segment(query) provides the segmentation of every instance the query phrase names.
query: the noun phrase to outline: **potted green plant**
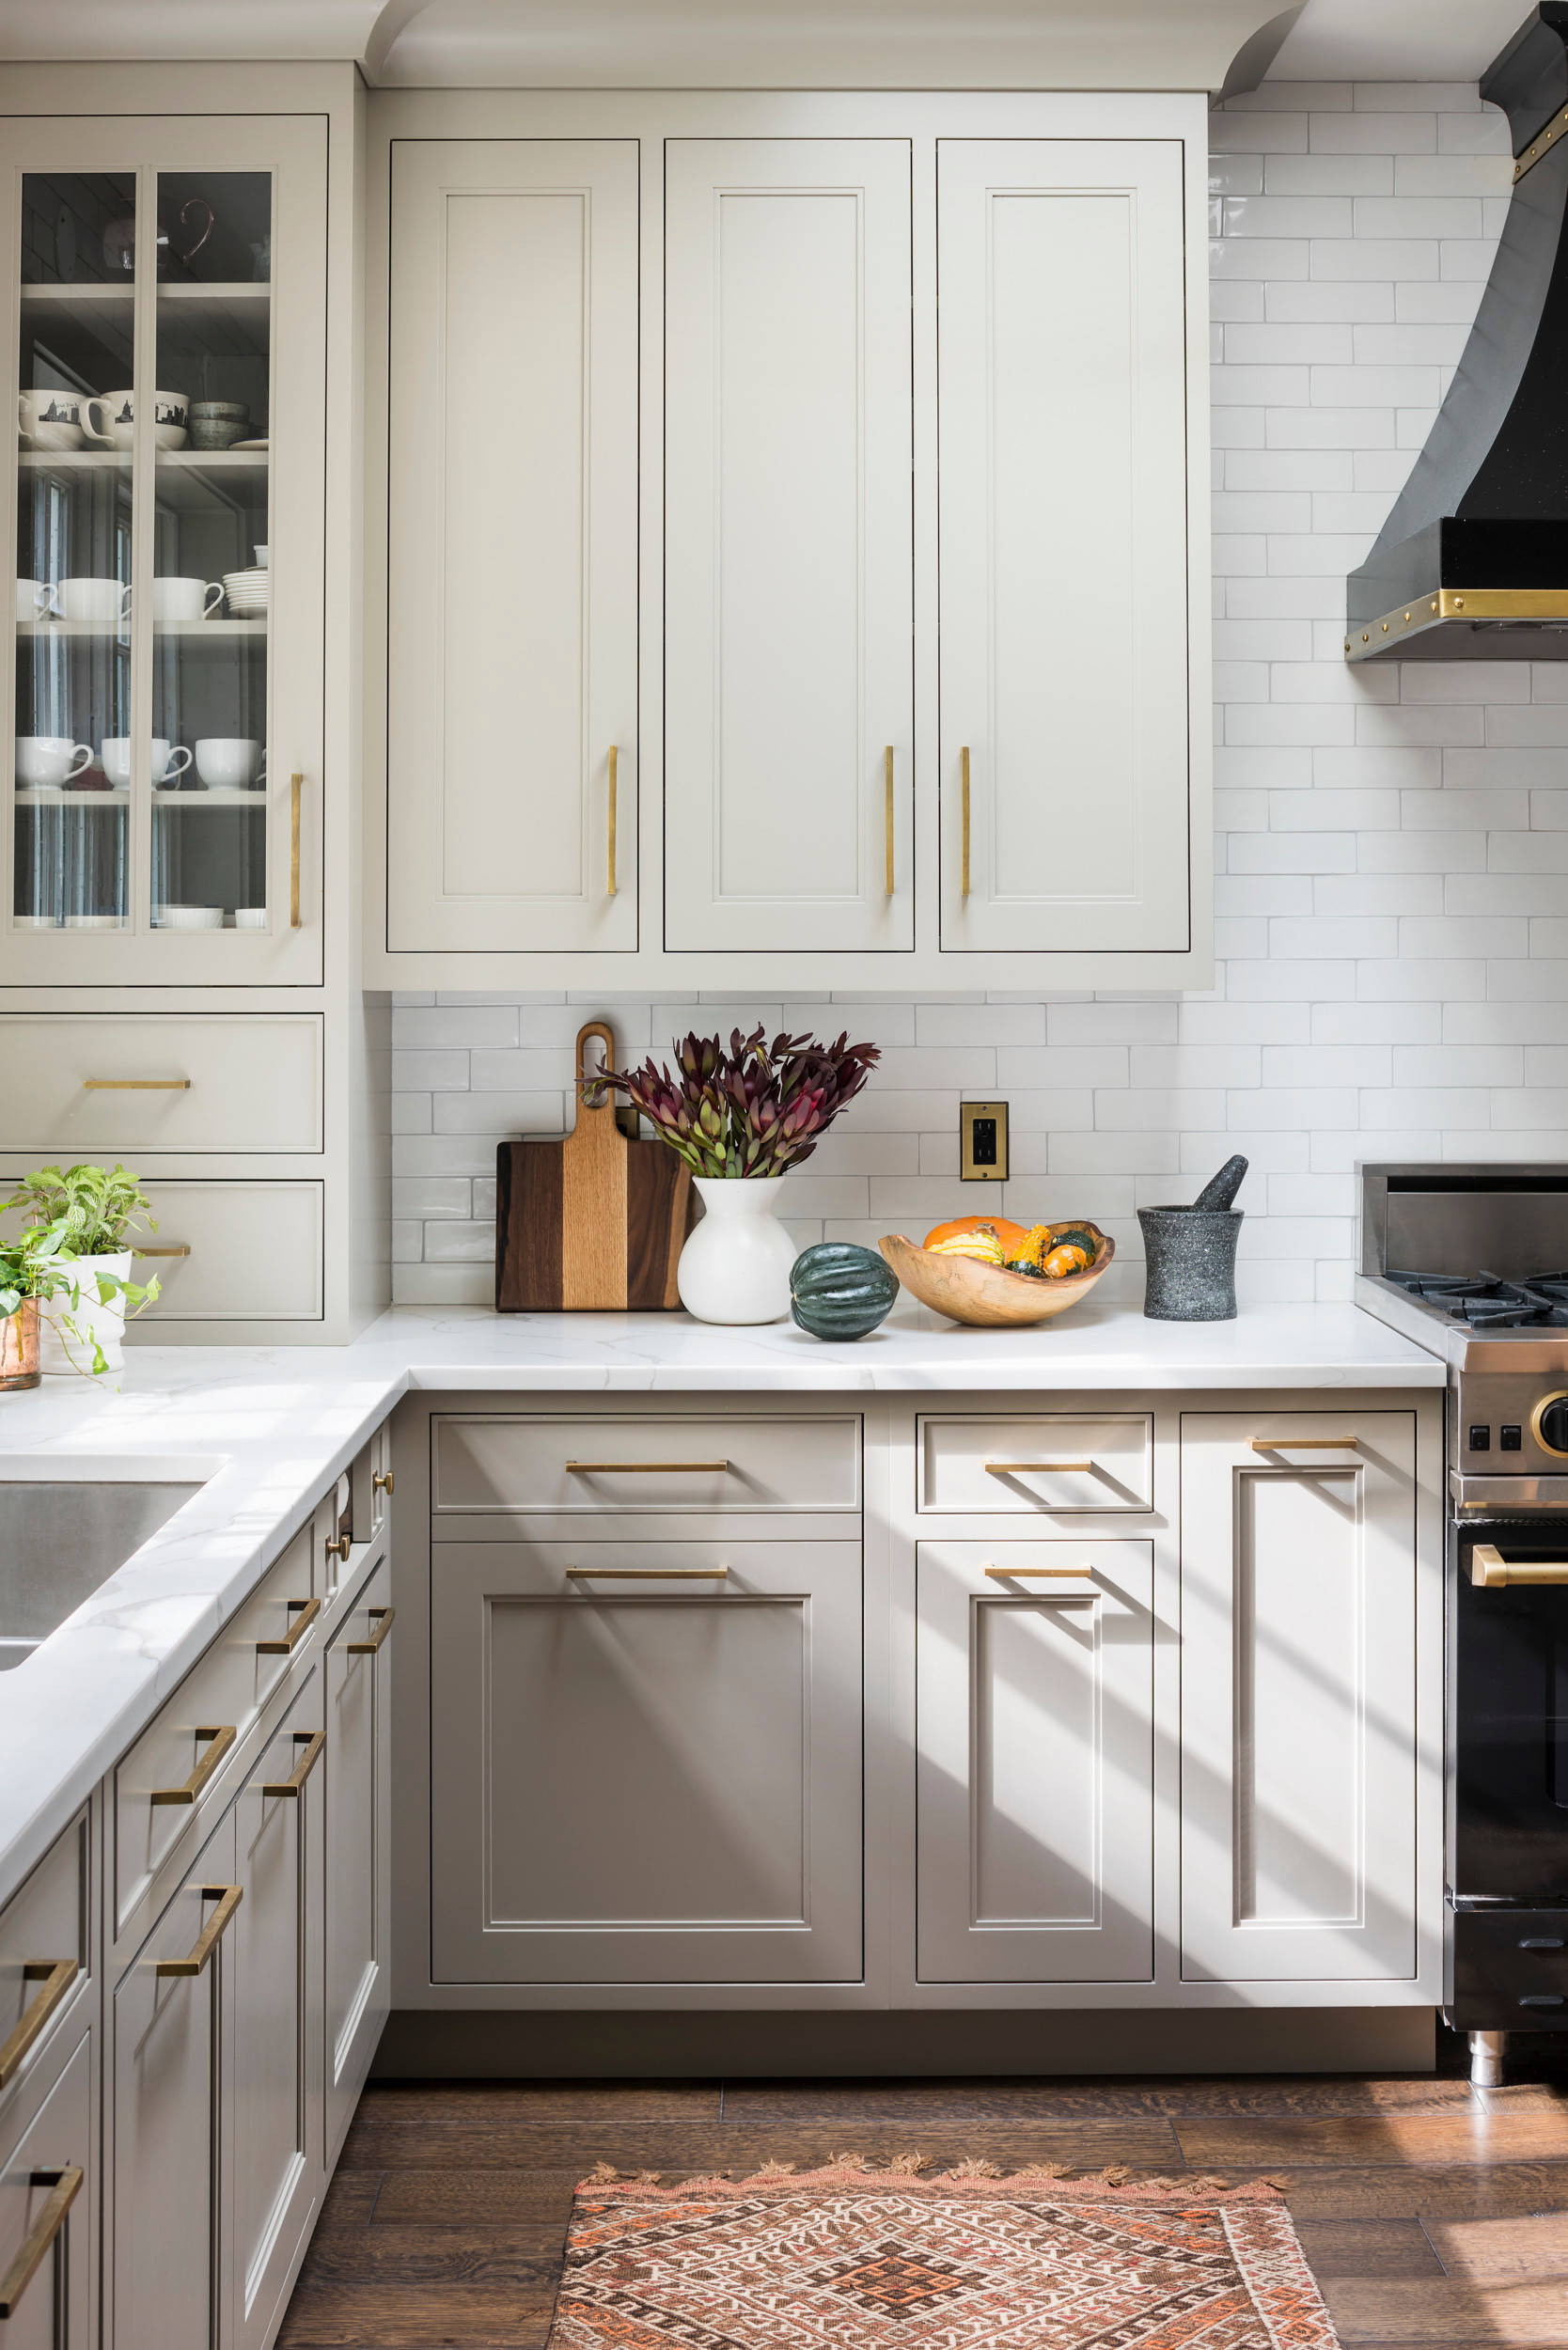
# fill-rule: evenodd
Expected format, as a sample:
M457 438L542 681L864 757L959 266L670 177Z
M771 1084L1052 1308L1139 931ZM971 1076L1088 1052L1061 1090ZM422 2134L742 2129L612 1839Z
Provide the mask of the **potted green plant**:
M55 1260L59 1278L40 1301L40 1371L47 1374L81 1373L94 1375L122 1367L121 1340L125 1324L159 1295L156 1277L140 1286L132 1280L133 1253L128 1242L134 1231L157 1230L136 1175L118 1164L112 1170L86 1163L66 1168L46 1167L24 1177L6 1207L24 1213L23 1241L58 1231L62 1239Z
M0 1243L0 1390L33 1387L40 1382L40 1310L43 1305L75 1286L63 1223L29 1227L13 1240Z

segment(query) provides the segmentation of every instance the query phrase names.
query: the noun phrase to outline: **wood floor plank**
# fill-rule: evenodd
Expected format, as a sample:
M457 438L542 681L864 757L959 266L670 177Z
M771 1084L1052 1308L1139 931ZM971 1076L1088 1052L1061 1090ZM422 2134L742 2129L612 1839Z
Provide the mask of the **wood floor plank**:
M1462 2221L1429 2221L1424 2230L1449 2275L1475 2281L1568 2277L1568 2213L1567 2209L1501 2218Z
M1480 2285L1462 2280L1329 2279L1323 2283L1324 2295L1344 2344L1414 2340L1435 2344L1482 2342L1515 2345L1568 2342L1568 2282L1555 2281Z
M1420 2219L1479 2219L1553 2210L1568 2204L1568 2164L1513 2163L1356 2169L1316 2165L1294 2170L1280 2164L1269 2165L1266 2174L1285 2180L1288 2204L1295 2220L1416 2217ZM1232 2166L1224 2173L1235 2184L1260 2171Z
M345 2166L392 2170L401 2168L576 2169L580 2177L601 2160L621 2170L673 2167L747 2171L769 2160L786 2160L804 2167L827 2163L839 2152L857 2152L872 2159L917 2150L933 2160L957 2160L973 2154L1010 2166L1055 2158L1084 2169L1121 2163L1175 2170L1181 2163L1173 2126L1167 2121L1020 2123L1006 2129L932 2121L920 2129L899 2123L812 2125L713 2123L630 2125L592 2123L403 2126L380 2121L373 2108L356 2120L343 2151Z
M559 2252L551 2243L540 2248L537 2230L383 2227L351 2239L334 2232L315 2245L294 2292L280 2338L280 2350L305 2344L368 2344L384 2350L433 2350L437 2346L514 2342L520 2330L550 2319L559 2270Z
M1372 2278L1441 2277L1445 2270L1432 2241L1418 2219L1300 2221L1296 2230L1309 2266L1320 2282L1326 2278Z
M637 2124L652 2122L686 2123L719 2120L721 2094L720 2083L525 2081L463 2081L374 2083L368 2089L360 2109L384 2123L424 2126L433 2121L453 2128L469 2123L564 2122L583 2120Z
M1482 2109L1466 2081L1420 2076L1383 2080L1328 2077L1319 2079L1137 2082L976 2081L758 2081L726 2085L722 2116L729 2121L841 2122L966 2117L994 2124L1047 2118L1129 2120L1139 2116L1227 2118L1361 2115L1388 2112L1447 2112Z
M372 2170L346 2170L339 2168L328 2186L318 2223L318 2230L335 2227L366 2226L372 2217L381 2182L380 2174Z
M375 2207L375 2224L491 2224L507 2226L549 2223L564 2237L579 2170L474 2170L465 2168L447 2170L404 2169L384 2174Z
M1532 2111L1497 2115L1471 2110L1439 2114L1317 2117L1236 2121L1178 2117L1174 2125L1187 2161L1204 2167L1328 2164L1379 2165L1489 2164L1568 2157L1568 2112Z

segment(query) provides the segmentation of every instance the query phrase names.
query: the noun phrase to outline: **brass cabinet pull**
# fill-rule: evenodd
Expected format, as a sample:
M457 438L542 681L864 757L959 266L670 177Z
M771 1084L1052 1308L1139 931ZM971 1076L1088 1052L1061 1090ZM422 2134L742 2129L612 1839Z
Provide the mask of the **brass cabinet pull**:
M293 1732L292 1736L296 1746L306 1747L292 1774L283 1780L261 1782L260 1793L264 1797L298 1798L324 1747L325 1741L324 1730L312 1732Z
M255 1644L257 1653L264 1655L290 1655L321 1611L323 1601L319 1596L305 1600L287 1600L285 1608L298 1612L283 1637L259 1640Z
M9 2320L37 2270L51 2248L84 2182L84 2169L74 2166L33 2170L28 2177L30 2186L53 2185L54 2189L33 2229L28 2233L0 2282L0 2320Z
M181 1259L190 1257L192 1251L190 1244L165 1244L141 1246L133 1249L133 1255L138 1258Z
M384 1472L377 1471L372 1474L372 1492L380 1492L390 1497L394 1491L394 1471L388 1470Z
M185 1978L196 1976L204 1969L214 1948L229 1923L243 1898L243 1888L239 1885L224 1886L202 1886L199 1896L203 1901L213 1900L219 1904L188 1954L182 1958L157 1961L154 1971L159 1978Z
M303 775L295 772L290 776L290 928L297 929L302 926L301 902L301 827Z
M613 744L609 747L607 764L607 895L613 898L618 894L617 861L618 793L618 746Z
M0 2047L0 2090L8 2087L80 1971L78 1960L27 1962L22 1969L24 1980L40 1981L41 1988L29 2002L20 2019Z
M567 1580L725 1580L730 1572L726 1564L704 1568L623 1568L587 1566L569 1566L564 1571Z
M982 1465L986 1473L996 1476L1002 1476L1022 1473L1047 1473L1091 1472L1096 1465L1091 1459L1048 1461L1018 1462L986 1461Z
M890 744L886 747L884 757L885 875L885 894L891 898L896 892L894 772L894 748Z
M374 1655L379 1653L395 1621L395 1608L391 1606L368 1608L368 1616L377 1626L368 1640L345 1643L345 1653Z
M579 1475L616 1473L664 1473L729 1472L730 1463L725 1459L699 1461L566 1461L565 1467L569 1473Z
M1496 1545L1481 1543L1472 1547L1469 1559L1469 1577L1473 1585L1482 1588L1501 1588L1511 1585L1568 1585L1568 1561L1533 1561L1511 1563L1504 1559Z
M161 1079L112 1079L88 1077L83 1081L83 1090L191 1090L192 1081L187 1077Z
M324 1553L329 1558L336 1557L342 1565L349 1561L353 1539L352 1532L345 1532L337 1537L327 1537L324 1542Z
M1069 1567L1052 1566L998 1566L989 1563L981 1570L988 1578L1000 1580L1027 1579L1081 1579L1091 1574L1092 1569L1088 1561L1080 1565Z
M966 901L970 893L970 845L971 813L970 754L968 745L964 745L961 751L961 899Z
M208 1742L206 1750L186 1781L177 1787L152 1789L149 1800L152 1806L193 1806L228 1750L235 1742L237 1731L234 1726L197 1727L193 1734L199 1741Z
M1251 1440L1251 1449L1256 1452L1275 1452L1288 1450L1354 1450L1358 1449L1358 1439L1354 1435L1325 1437L1318 1436L1297 1437L1283 1437L1272 1439L1255 1438Z

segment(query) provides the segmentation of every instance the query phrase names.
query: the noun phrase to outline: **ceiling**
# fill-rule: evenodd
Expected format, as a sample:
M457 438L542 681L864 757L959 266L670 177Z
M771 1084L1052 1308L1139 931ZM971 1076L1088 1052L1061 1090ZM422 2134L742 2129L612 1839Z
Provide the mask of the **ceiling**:
M1219 86L1234 55L1278 10L1281 0L0 0L0 59L355 59L373 83L557 86ZM1308 0L1271 69L1274 78L1473 81L1528 12L1528 0Z

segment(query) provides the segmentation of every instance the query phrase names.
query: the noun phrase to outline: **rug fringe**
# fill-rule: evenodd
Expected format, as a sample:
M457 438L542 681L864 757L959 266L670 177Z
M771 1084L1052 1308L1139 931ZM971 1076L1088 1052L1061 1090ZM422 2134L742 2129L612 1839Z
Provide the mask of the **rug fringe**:
M829 2187L870 2186L895 2181L926 2194L956 2188L973 2192L1032 2188L1058 2188L1074 2197L1168 2202L1179 2200L1278 2201L1287 2193L1288 2180L1269 2173L1233 2186L1215 2173L1138 2173L1126 2164L1106 2165L1096 2173L1074 2176L1073 2165L1054 2160L1029 2162L1008 2173L987 2157L968 2156L940 2171L919 2152L894 2154L881 2167L863 2154L847 2152L835 2154L826 2167L800 2171L793 2163L770 2160L749 2173L714 2172L662 2186L657 2170L623 2173L602 2160L579 2185L577 2192L590 2192L611 2186L651 2194L662 2199L746 2191L757 2186L808 2191Z

